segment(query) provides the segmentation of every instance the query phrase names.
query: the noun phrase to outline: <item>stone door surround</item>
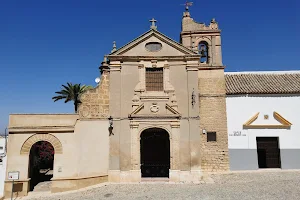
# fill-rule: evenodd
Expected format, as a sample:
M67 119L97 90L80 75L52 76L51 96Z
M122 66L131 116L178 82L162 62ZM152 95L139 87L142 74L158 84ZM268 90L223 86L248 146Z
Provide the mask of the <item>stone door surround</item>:
M141 133L145 130L151 128L158 128L163 129L169 134L170 140L170 170L178 170L179 168L180 156L179 151L180 153L180 121L178 120L162 120L158 121L154 120L134 120L130 122L131 134L131 170L135 171L135 172L139 173L140 178L141 176L140 167L141 163L140 156L140 141Z

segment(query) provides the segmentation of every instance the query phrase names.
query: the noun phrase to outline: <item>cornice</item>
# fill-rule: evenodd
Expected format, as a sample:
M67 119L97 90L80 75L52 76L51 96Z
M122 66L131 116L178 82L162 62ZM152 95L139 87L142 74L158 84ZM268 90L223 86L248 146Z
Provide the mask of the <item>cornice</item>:
M8 129L10 133L29 133L27 132L34 133L41 133L48 132L46 133L56 132L54 133L61 132L74 132L74 126L37 126L35 127L11 127Z
M187 31L183 31L179 34L182 36L185 35L189 35L194 34L192 35L198 34L209 33L209 34L213 33L217 33L218 36L221 32L221 30L219 29L212 29L210 30L203 30Z
M151 115L143 114L145 115L140 114L139 116L138 114L136 115L129 116L129 119L135 119L133 118L144 119L177 119L181 117L180 115L176 115L172 114L171 115L167 114L163 115Z
M108 56L111 61L122 61L120 62L128 61L149 61L153 60L162 61L181 61L194 60L198 60L200 59L200 55L191 55L173 56L132 56L114 55L110 55Z
M213 70L224 69L227 67L223 66L218 66L206 65L202 65L204 66L199 65L198 68L200 70Z

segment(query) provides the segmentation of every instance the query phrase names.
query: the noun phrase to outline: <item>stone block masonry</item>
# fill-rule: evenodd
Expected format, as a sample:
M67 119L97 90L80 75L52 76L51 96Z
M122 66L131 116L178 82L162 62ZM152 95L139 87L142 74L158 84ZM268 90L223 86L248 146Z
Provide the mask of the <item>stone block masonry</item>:
M109 81L110 75L109 71L103 71L101 78L101 81L98 86L90 90L89 90L82 95L80 99L82 103L80 104L79 108L79 112L80 118L94 119L101 118L108 118L109 112Z
M198 72L199 84L198 82L199 90L200 113L201 147L201 167L203 171L213 172L224 171L229 170L228 143L227 125L226 108L226 95L225 86L224 69L212 69L210 70L201 70ZM216 141L207 141L207 134L203 134L202 131L204 129L208 132L216 132Z

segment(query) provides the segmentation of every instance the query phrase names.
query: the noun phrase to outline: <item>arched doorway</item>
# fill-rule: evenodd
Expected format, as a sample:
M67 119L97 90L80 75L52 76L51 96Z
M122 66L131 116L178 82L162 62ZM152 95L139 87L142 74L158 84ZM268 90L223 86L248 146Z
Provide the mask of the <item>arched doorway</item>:
M170 161L170 141L168 132L166 130L159 128L152 128L144 130L141 134L140 142L141 160L141 169L142 177L169 177Z
M29 169L30 187L30 191L33 191L35 186L40 183L42 182L49 181L53 177L53 173L54 153L54 149L51 143L46 141L39 141L32 145L31 150L30 148L29 163ZM43 189L46 190L50 187L44 186L43 185Z

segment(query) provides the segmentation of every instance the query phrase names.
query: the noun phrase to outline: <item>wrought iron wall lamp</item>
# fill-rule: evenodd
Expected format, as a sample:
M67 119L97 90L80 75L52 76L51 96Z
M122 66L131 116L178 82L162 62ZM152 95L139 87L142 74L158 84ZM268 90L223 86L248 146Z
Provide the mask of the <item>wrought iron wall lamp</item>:
M193 90L191 97L191 102L193 108L196 102L196 96L194 91L194 87Z
M109 122L109 129L108 127L109 132L109 136L114 135L112 131L113 129L113 119L111 116L108 118Z

